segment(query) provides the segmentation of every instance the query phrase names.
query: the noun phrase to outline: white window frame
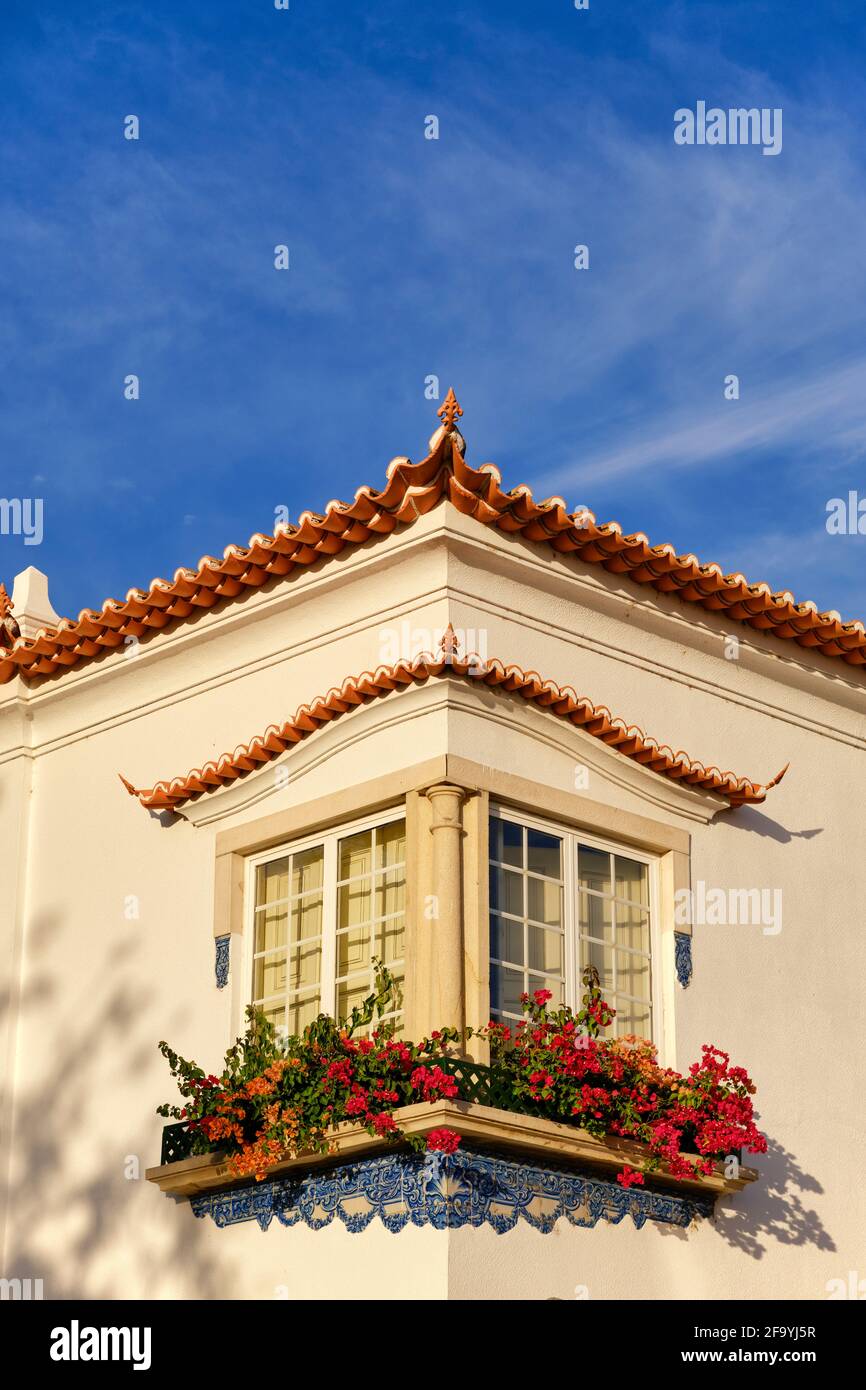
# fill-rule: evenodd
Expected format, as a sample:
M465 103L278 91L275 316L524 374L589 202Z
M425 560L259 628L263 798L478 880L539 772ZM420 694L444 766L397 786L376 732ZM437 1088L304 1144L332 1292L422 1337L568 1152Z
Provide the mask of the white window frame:
M324 846L322 940L320 986L320 1011L336 1017L337 981L336 967L337 921L338 842L344 838L398 821L406 821L405 803L375 814L341 823L280 844L246 858L244 876L244 913L243 984L244 1009L254 1001L255 918L255 875L259 867L274 860L319 846ZM404 958L404 978L408 968L408 961ZM405 1003L400 1013L405 1013Z
M665 1028L661 970L662 950L660 917L659 856L622 842L598 836L579 827L541 817L520 808L490 801L489 817L496 817L561 838L563 845L563 896L565 1003L575 1012L580 1009L583 992L579 962L580 932L578 899L577 848L579 844L632 859L648 866L650 933L650 966L652 1038L661 1056L665 1049ZM488 820L488 866L491 860ZM488 970L491 955L488 930Z

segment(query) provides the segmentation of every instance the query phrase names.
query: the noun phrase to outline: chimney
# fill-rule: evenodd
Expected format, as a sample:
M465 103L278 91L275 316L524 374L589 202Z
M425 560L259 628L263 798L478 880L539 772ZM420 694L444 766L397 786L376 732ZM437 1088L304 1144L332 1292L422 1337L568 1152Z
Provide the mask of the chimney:
M23 637L32 638L41 627L53 627L60 621L60 617L52 607L48 593L48 580L45 574L33 566L29 566L15 577L12 598L12 609Z

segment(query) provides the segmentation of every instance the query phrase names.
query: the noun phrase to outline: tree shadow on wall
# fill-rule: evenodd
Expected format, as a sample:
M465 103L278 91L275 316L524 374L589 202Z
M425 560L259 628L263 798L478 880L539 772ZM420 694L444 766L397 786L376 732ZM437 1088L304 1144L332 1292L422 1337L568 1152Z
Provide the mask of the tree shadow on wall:
M50 961L63 925L57 913L34 922L28 930L27 950L31 966L18 1017L19 1057L6 1266L0 1273L7 1278L41 1280L45 1300L186 1297L205 1299L225 1297L225 1272L204 1245L205 1232L187 1209L173 1213L170 1221L152 1219L160 1195L144 1178L144 1168L156 1162L162 1121L152 1114L156 1075L165 1069L151 1036L138 1027L149 998L146 983L154 961L143 961L147 934L128 935L94 957L89 979L75 1011L57 968L38 965ZM140 1123L112 1119L114 1098L140 1097ZM129 1154L140 1160L140 1177L129 1179L126 1175ZM38 1061L28 1062L27 1048L39 1037ZM183 1292L171 1273L183 1270ZM52 1029L52 1017L67 1020Z
M822 1194L824 1189L817 1179L804 1172L792 1154L781 1144L768 1136L768 1154L761 1157L758 1181L731 1197L721 1200L717 1206L713 1228L727 1243L756 1260L763 1258L771 1242L792 1246L812 1246L821 1251L832 1252L838 1248L817 1214L803 1199L803 1194Z

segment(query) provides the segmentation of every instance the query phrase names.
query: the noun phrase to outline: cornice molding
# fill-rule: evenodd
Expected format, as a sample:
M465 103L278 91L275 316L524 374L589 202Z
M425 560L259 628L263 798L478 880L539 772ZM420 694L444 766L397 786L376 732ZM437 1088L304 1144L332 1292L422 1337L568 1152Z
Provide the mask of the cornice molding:
M729 633L721 624L714 630L710 613L698 624L679 613L677 603L664 595L624 592L607 573L573 574L560 558L540 559L528 541L515 547L508 536L475 526L447 502L406 531L375 543L375 548L350 551L338 564L301 572L288 584L279 582L270 594L259 590L220 613L204 615L200 624L181 626L152 645L142 645L134 661L118 655L69 673L58 683L45 682L29 691L19 680L20 698L0 695L0 714L24 710L34 721L34 738L38 738L38 712L49 702L65 699L73 710L93 681L112 677L134 697L125 707L100 719L88 719L66 733L32 745L35 757L204 694L384 623L391 625L407 617L419 621L418 608L444 601L451 607L468 603L476 611L537 625L538 613L522 613L454 583L446 570L441 580L395 604L362 611L355 619L240 662L235 655L237 631L308 601L312 594L343 586L375 566L378 571L404 560L412 553L438 550L446 556L458 555L477 568L481 555L487 571L493 558L496 567L538 591L568 597L634 626L636 622L693 651L707 653ZM688 655L681 664L656 660L628 646L587 637L549 621L550 631L576 650L590 650L683 686L698 688L715 697L866 752L866 737L698 672ZM744 664L754 676L774 683L781 698L791 690L858 714L866 713L866 686L842 663L808 664L807 654L794 643L776 643L736 624ZM138 675L209 640L232 636L232 642L223 644L228 661L217 671L172 690L141 699Z
M588 749L593 741L613 753L618 767L627 762L656 782L665 778L675 789L709 793L720 806L724 800L733 805L764 801L767 791L781 779L785 769L765 785L702 764L659 744L637 726L630 725L566 687L490 658L481 668L473 657L461 658L450 652L441 658L422 656L349 679L310 704L300 706L293 717L281 726L272 725L258 738L182 777L156 782L149 790L138 789L121 776L126 789L152 811L176 810L200 798L208 800L226 786L230 791L318 731L395 693L402 697L410 687L442 678L458 681L479 700L486 701L490 717L502 717L502 707L496 703L501 692L524 700L590 736L580 749Z

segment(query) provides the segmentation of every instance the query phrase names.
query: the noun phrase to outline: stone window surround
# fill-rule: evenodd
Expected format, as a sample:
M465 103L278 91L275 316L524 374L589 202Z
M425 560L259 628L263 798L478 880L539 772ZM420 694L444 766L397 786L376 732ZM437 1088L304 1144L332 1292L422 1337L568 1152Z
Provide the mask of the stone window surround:
M217 833L215 849L214 937L230 936L232 1037L241 1031L249 993L243 946L245 868L248 857L297 838L391 808L405 808L407 843L406 934L407 971L404 1025L408 1036L421 1036L444 1023L479 1028L489 1019L488 819L491 802L536 815L543 806L545 818L572 829L607 837L658 856L661 1027L659 1031L660 1060L666 1065L676 1065L674 1018L675 983L674 893L690 884L690 833L663 821L620 810L580 794L564 791L452 755L443 755L401 770ZM467 1052L478 1061L487 1061L485 1045L473 1038Z

